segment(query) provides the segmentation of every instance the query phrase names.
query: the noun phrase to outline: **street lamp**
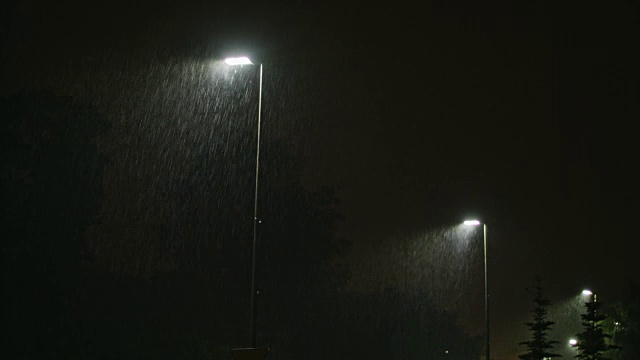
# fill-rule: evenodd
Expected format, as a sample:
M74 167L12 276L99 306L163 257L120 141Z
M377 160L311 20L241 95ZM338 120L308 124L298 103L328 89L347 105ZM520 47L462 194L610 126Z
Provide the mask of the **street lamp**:
M578 341L574 339L570 339L568 343L569 343L569 346L574 347L576 346L578 342L576 342Z
M484 273L485 307L485 314L486 336L486 360L490 360L490 337L489 314L489 304L488 281L487 252L487 227L486 223L482 223L478 220L467 220L462 223L467 226L476 226L483 225L483 237L484 259Z
M593 296L593 300L595 303L596 299L596 295L590 290L586 289L582 291L582 295L586 297Z
M258 216L258 198L259 176L260 141L261 126L262 90L263 66L261 62L259 65L259 94L257 120L256 158L255 165L255 178L254 201L253 232L252 248L251 283L251 304L250 327L250 334L252 347L256 347L256 320L257 316L256 305L256 297L257 295L255 274L256 270L256 248L257 238ZM254 65L248 57L225 58L225 63L232 66Z

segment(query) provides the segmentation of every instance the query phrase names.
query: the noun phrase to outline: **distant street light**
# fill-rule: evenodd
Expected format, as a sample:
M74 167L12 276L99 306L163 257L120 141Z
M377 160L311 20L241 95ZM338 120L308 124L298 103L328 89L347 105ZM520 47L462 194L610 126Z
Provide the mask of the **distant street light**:
M586 289L582 291L582 295L586 297L591 296L593 296L593 301L596 302L596 294L590 290Z
M487 227L486 222L483 226L483 237L484 259L484 270L485 304L485 314L486 336L486 360L490 360L490 337L489 314L489 304L488 281L487 252ZM467 220L462 223L468 226L478 226L482 223L478 220Z
M254 205L253 228L252 255L251 282L251 303L250 334L252 347L256 347L256 297L257 293L256 286L256 252L258 217L258 197L259 175L260 142L261 124L262 83L263 73L263 66L261 62L259 65L259 97L258 102L256 150L255 173ZM225 63L231 66L254 65L248 57L225 58Z
M577 345L577 340L573 339L570 339L568 343L569 343L569 345L573 347Z

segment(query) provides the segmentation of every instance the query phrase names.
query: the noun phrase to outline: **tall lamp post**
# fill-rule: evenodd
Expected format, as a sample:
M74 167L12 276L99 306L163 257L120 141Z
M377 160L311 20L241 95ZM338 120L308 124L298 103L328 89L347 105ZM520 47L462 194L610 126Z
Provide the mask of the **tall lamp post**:
M257 316L256 303L257 290L256 289L256 253L257 239L258 217L258 199L259 177L260 140L261 128L261 114L263 66L261 62L259 65L259 94L257 120L256 158L255 165L255 178L254 201L253 228L252 251L251 260L252 258L251 271L251 290L250 331L251 344L254 349L256 346L256 320ZM254 65L248 57L225 58L225 63L232 66Z
M485 315L486 337L486 341L485 348L486 352L485 359L490 360L490 336L489 313L489 304L488 281L487 252L487 227L486 223L482 223L477 220L467 220L462 223L468 226L476 226L483 225L483 237L484 259L484 284L485 306Z

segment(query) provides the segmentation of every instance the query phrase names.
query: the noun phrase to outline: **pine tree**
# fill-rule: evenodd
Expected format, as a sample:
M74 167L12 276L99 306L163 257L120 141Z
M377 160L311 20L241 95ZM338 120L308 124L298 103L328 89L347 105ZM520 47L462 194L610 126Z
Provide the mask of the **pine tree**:
M547 320L547 308L550 304L550 301L543 297L543 290L541 286L541 280L536 277L536 283L533 289L529 290L533 297L533 307L532 311L533 321L524 323L528 327L531 334L531 340L518 343L526 346L527 350L525 354L519 355L519 358L525 360L536 360L549 359L555 357L561 357L561 355L549 352L558 341L548 340L548 333L555 322Z
M603 321L607 319L607 315L600 311L602 304L601 302L596 302L596 296L593 295L590 301L585 303L586 313L581 314L582 324L584 331L576 335L578 339L577 348L579 353L575 358L587 360L608 360L609 358L605 357L604 353L610 350L620 349L619 346L609 344L607 340L612 337L605 333L603 327Z

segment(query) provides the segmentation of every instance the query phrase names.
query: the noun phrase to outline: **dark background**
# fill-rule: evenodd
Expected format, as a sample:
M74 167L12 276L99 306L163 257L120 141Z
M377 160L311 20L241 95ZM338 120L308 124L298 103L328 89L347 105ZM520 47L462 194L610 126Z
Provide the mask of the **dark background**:
M621 296L628 280L636 281L635 247L635 122L638 118L638 1L563 3L474 2L403 4L280 2L276 3L198 2L168 4L111 2L99 3L23 1L3 6L2 95L21 89L45 89L57 94L85 99L117 122L101 146L116 159L106 170L103 218L121 211L123 178L113 163L128 163L116 144L126 131L127 111L139 114L145 106L156 107L148 92L136 99L136 81L150 82L139 73L161 74L179 66L194 67L241 52L264 64L264 136L285 139L303 161L304 184L312 190L328 184L336 189L344 219L338 224L339 234L352 244L350 287L368 292L404 280L412 272L388 267L389 263L410 264L417 259L405 255L380 256L391 247L418 246L411 242L441 226L451 226L471 215L488 223L490 285L492 297L492 345L496 359L514 357L529 303L525 288L536 274L541 275L551 300L560 303L587 287L595 288L603 302ZM476 273L469 288L474 297L466 316L473 331L482 332L482 276ZM189 98L188 89L177 87L172 91L183 91L181 99ZM475 249L475 263L481 263L481 250ZM181 113L167 98L172 114ZM121 89L134 89L125 95Z

